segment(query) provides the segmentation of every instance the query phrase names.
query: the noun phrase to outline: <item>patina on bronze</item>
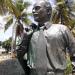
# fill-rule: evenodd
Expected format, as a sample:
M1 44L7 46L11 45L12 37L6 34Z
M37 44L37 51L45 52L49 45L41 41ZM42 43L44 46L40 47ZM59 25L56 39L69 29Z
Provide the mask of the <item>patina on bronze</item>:
M71 55L74 53L75 53L75 40L69 29L65 26L60 24L51 24L50 21L52 10L51 6L49 2L44 0L40 0L42 1L37 1L34 5L32 10L33 16L35 21L38 22L39 31L38 29L33 33L30 43L28 55L28 63L27 63L29 66L31 70L30 75L64 75L64 71L65 71L67 65L66 64L66 60L65 56L66 50L67 49L69 50ZM41 36L40 34L40 30L43 29L43 32L44 36L42 35L44 37L45 37L45 39L43 38L38 38ZM39 40L37 39L41 39L40 41L43 39L46 43L46 47L45 49L45 45L44 45L43 40L42 43L37 41ZM37 66L35 66L39 64L39 66L37 70ZM38 44L41 45L39 48ZM43 44L44 46L44 48L43 46L42 48ZM44 58L45 62L43 60ZM39 70L38 72L38 69L40 69ZM39 51L39 53L37 52ZM38 64L36 63L38 62ZM42 61L42 65L41 63ZM38 53L38 56L37 54ZM38 58L40 59L37 59ZM40 62L40 65L39 63Z
M29 41L26 46L28 45L28 47L24 49L27 51L25 51L27 54L27 65L30 69L30 75L64 75L64 71L65 71L67 65L66 64L66 59L65 55L66 51L67 48L72 56L75 52L75 40L72 34L68 28L64 25L60 24L52 24L50 21L52 10L51 4L48 1L42 0L38 1L37 0L33 7L32 11L33 15L35 21L38 22L38 26L36 26L36 28L34 30L32 29L33 30L31 34L33 35L31 36ZM29 32L32 30L30 29L31 30L27 31L27 34L26 32L25 35L28 34L26 35L30 35L28 33ZM25 45L24 43L23 45Z

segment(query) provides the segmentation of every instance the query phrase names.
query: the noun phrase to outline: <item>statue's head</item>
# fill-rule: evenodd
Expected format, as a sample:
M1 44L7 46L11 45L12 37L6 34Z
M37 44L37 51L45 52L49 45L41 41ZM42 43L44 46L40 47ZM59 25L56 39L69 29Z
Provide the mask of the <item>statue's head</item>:
M50 20L50 17L52 12L52 8L50 2L43 0L39 0L41 1L37 1L34 5L32 11L35 22L36 21L40 23L40 22L43 23Z

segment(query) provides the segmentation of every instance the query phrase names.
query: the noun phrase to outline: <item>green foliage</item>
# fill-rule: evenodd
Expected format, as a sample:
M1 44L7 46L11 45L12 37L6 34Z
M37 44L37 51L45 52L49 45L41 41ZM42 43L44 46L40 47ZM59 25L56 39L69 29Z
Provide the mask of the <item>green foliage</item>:
M30 24L28 23L32 23L30 22L32 21L27 18L23 20L28 26Z
M0 0L0 15L4 15L7 11L7 9L5 5L5 0Z
M26 9L25 12L23 13L23 10L28 8L27 8L31 4L27 2L25 2L23 0L15 0L15 1L12 1L12 0L0 0L0 6L1 8L0 9L2 9L2 10L0 10L1 13L3 13L3 11L5 11L4 6L8 12L10 12L8 17L7 17L7 23L5 24L5 32L13 22L13 19L14 19L14 15L16 20L19 20L19 19L26 23L25 24L29 24L31 21L28 19L27 15L30 15L26 13ZM11 13L12 15L10 16L10 13ZM10 18L9 17L10 17Z
M67 75L72 74L72 70L73 70L72 66L72 62L71 62L69 54L66 56L67 60L67 67L65 71L65 75Z
M5 32L12 23L13 22L13 18L11 18L5 25Z
M12 48L11 47L12 38L9 38L9 39L3 42L1 43L3 44L1 44L3 48L5 48L7 51Z
M3 45L11 45L12 39L13 38L9 38L9 39L1 43L3 43Z
M15 5L16 5L16 8L20 11L22 11L27 8L27 7L31 4L27 2L23 2L23 0L18 0L20 1L17 1Z
M73 26L74 28L75 22L75 18L73 19L71 18L69 12L70 14L70 9L68 7L65 2L65 0L55 0L57 1L56 5L57 3L57 7L54 9L58 10L53 14L53 18L52 19L53 23L59 23L59 21L62 25L63 24L67 26L72 30Z

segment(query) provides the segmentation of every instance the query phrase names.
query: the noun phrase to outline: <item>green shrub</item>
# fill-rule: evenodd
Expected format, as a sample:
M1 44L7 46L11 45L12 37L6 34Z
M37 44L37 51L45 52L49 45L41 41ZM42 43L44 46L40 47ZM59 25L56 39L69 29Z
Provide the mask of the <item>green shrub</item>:
M65 71L65 75L68 75L72 73L73 68L72 67L72 63L70 59L70 57L71 56L67 55L67 67Z

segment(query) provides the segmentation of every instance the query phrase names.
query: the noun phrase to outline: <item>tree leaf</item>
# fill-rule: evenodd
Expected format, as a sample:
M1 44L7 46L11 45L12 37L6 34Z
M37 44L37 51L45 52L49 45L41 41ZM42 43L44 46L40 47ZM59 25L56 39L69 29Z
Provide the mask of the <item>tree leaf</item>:
M11 18L5 25L5 31L9 28L13 21L13 18Z

